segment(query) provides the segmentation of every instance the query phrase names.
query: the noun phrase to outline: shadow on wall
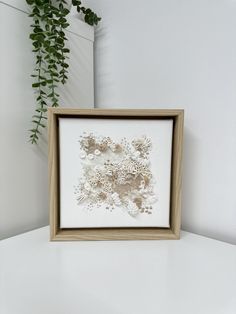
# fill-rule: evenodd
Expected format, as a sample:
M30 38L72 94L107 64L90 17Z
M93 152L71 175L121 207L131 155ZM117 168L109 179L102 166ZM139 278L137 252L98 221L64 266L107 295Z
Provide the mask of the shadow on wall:
M226 237L224 229L217 231L217 235L214 229L214 221L219 217L210 217L210 213L206 218L203 214L205 210L207 216L207 206L212 206L212 200L214 191L214 187L210 187L207 179L210 174L202 169L205 165L202 166L201 160L202 152L199 148L200 139L198 139L185 125L184 134L183 163L183 178L182 201L182 229L191 232L218 240L224 239L223 241L234 244L236 243L234 238L230 234ZM213 226L211 229L206 222L209 218L213 222ZM215 208L216 213L217 215L217 208Z
M94 43L95 58L94 59L94 68L96 69L95 74L94 80L95 84L95 108L99 107L99 104L105 100L103 99L111 99L114 97L115 89L115 80L112 75L111 69L111 65L117 61L112 58L112 47L108 44L111 42L109 34L109 30L105 25L99 26L95 29L95 34L96 40ZM102 67L100 66L102 63Z
M196 216L194 211L190 209L195 202L197 196L195 191L197 191L196 186L195 187L196 181L193 179L196 178L196 169L195 165L197 164L196 151L196 141L191 131L185 126L184 133L183 157L183 178L182 201L182 229L188 231L193 230L190 226L197 217ZM192 222L189 224L190 220Z

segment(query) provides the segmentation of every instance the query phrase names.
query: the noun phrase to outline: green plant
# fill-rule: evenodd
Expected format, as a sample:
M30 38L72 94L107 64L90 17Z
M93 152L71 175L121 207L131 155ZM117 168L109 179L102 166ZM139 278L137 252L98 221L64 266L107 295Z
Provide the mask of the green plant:
M70 11L67 9L65 0L25 0L31 9L29 16L33 19L33 24L31 24L32 31L29 37L32 41L33 49L35 56L35 64L34 73L31 75L34 79L32 86L36 93L36 97L37 107L32 119L33 127L30 131L30 142L33 144L37 143L40 134L41 134L40 130L46 126L45 122L47 118L47 107L51 106L55 107L59 106L59 95L57 91L58 84L65 84L68 78L68 65L67 60L69 57L70 50L66 47L66 33L65 31L69 25L67 17ZM75 6L78 12L83 14L84 17L84 21L90 25L97 25L101 18L96 15L91 9L83 7L80 0L72 0L72 5Z

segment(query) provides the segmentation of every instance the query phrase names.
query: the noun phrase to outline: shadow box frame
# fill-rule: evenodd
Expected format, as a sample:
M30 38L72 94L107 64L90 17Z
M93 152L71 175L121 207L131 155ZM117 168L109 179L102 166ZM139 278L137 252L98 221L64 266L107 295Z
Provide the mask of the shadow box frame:
M57 241L92 240L149 240L176 239L180 239L181 211L182 166L183 137L184 117L184 110L180 109L86 109L52 108L48 108L48 137L49 153L48 157L49 183L50 228L50 241ZM165 228L161 227L112 227L105 228L101 227L97 228L60 228L60 169L59 140L59 118L66 118L81 118L136 119L173 119L172 142L171 165L170 203L170 227Z

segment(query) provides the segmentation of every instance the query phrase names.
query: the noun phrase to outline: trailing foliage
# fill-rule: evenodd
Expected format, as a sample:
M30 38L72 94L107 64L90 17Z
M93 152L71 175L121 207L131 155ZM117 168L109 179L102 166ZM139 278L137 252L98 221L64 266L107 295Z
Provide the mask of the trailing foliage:
M32 86L36 93L36 99L37 105L35 113L32 120L33 126L30 132L30 142L33 144L37 143L40 134L41 134L40 130L46 126L45 122L47 118L47 107L50 106L55 107L59 106L59 95L57 91L58 84L66 84L68 77L68 65L67 61L69 57L70 50L66 46L66 33L65 31L69 25L67 17L70 11L67 9L65 0L26 0L31 9L29 16L34 21L31 25L32 31L29 37L32 41L33 49L35 56L35 64L34 73L31 75L34 79ZM97 25L101 18L96 15L91 9L83 7L80 0L72 0L72 5L75 6L78 12L84 14L84 21L90 25Z

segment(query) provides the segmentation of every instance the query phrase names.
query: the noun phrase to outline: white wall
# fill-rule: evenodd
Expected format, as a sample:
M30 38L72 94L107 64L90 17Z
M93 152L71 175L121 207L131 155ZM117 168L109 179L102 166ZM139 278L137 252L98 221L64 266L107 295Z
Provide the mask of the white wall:
M1 119L0 126L0 239L10 236L48 224L48 211L47 154L47 139L46 134L38 146L32 146L28 141L31 117L35 108L35 99L31 85L30 75L34 66L34 62L29 34L31 22L26 13L27 7L26 2L22 0L6 1L17 8L9 6L0 1L0 115ZM77 106L91 108L94 102L93 73L93 42L94 30L71 16L71 26L68 34L70 49L70 78L66 86L61 89L61 105L69 107Z
M236 79L236 0L230 0L142 0L119 1L101 0L95 1L85 1L102 16L102 23L96 33L95 66L95 106L106 108L185 108L185 115L184 180L182 220L183 229L225 241L236 243Z

